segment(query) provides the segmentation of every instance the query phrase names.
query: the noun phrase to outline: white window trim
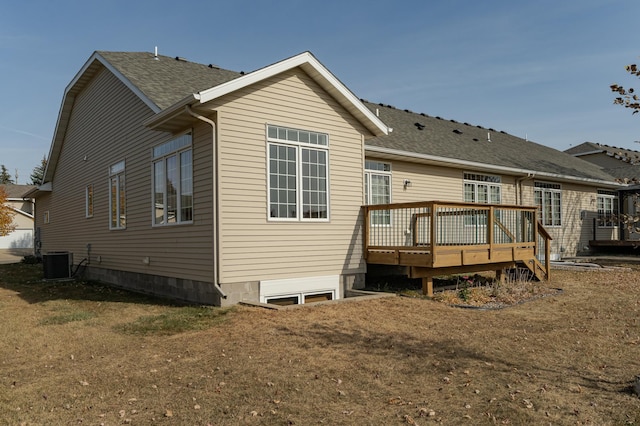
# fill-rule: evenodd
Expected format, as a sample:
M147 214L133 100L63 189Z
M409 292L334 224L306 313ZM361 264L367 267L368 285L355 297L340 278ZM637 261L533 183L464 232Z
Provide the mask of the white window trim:
M284 279L268 280L260 281L260 303L267 303L267 299L282 298L290 298L297 297L299 305L304 303L304 297L323 293L332 293L332 300L340 299L340 279L339 275L332 275L328 276L322 276Z
M192 192L194 193L193 184L193 164L194 160L193 151L193 132L190 130L176 136L170 140L157 145L152 148L151 175L151 221L152 227L160 227L184 225L188 225L193 224L194 210L194 202L195 194L192 193L192 219L183 221L179 220L182 207L181 189L177 187L177 202L176 211L177 217L175 222L168 222L166 209L163 206L164 214L164 219L163 223L156 223L155 183L155 164L162 160L164 164L164 175L166 179L166 158L176 155L178 163L177 165L179 174L181 173L180 154L187 151L191 151ZM186 135L190 135L191 139L190 143L168 151L156 156L154 154L154 150L169 144ZM167 189L165 183L164 192L165 201L167 196ZM179 182L183 176L179 175Z
M124 159L109 166L109 185L108 189L109 197L109 210L108 217L110 230L122 230L126 229L126 215L127 217L126 208L126 163ZM111 209L113 201L112 197L111 184L114 177L117 179L117 188L116 211L118 216L118 220L116 220L116 226L112 225ZM125 222L124 227L120 225L121 222L119 214L120 210L120 180L121 176L124 177L125 187L125 207L124 214Z
M614 216L615 212L619 210L618 201L618 196L616 191L602 190L598 190L597 197L597 224L598 228L605 229L611 229L618 228L618 223L612 220L610 221L604 221L604 224L601 224L600 209L600 199L611 199L611 212L604 212L605 217L608 215Z
M534 203L536 198L535 196L535 192L540 191L542 196L541 198L542 202L539 207L540 211L540 215L539 218L542 222L543 226L553 228L561 228L563 223L563 202L562 189L562 185L554 182L540 181L534 181ZM544 192L555 193L559 193L559 203L560 211L559 224L545 224L544 221L545 214L544 205ZM549 185L553 185L559 188L551 188L539 187L535 184ZM552 223L553 221L553 211L552 213ZM553 195L552 197L552 206L553 204Z
M94 200L95 194L93 184L89 184L85 186L85 218L93 218Z
M463 172L463 198L464 202L469 202L465 199L466 193L466 183L474 186L474 204L482 205L495 204L502 204L502 181L501 176L470 172ZM465 216L464 225L468 227L487 227L486 219L483 223L478 223L478 216ZM483 185L487 187L487 202L482 202L478 201L478 185ZM500 201L497 203L493 203L491 199L491 187L498 188ZM484 176L498 181L468 179L465 175Z
M299 129L289 126L269 124L265 124L265 137L266 141L265 145L267 194L267 210L266 208L267 221L272 222L330 222L331 215L330 190L330 147L329 134L325 132ZM289 146L296 148L296 217L289 218L271 217L271 189L270 182L271 170L269 149L272 144ZM302 149L308 149L326 152L326 198L327 218L305 218L303 214L302 165ZM269 137L269 127L283 128L322 135L326 136L326 145L292 141L284 139Z
M389 176L389 204L393 202L393 184L392 163L374 160L365 160L364 182L365 188L364 194L365 196L365 205L376 205L371 202L372 192L372 175ZM371 162L388 165L389 171L369 169L365 166L367 162ZM393 211L389 211L389 223L374 224L372 222L369 226L380 227L390 227L393 222ZM386 210L378 210L378 212L382 212ZM372 211L373 215L377 211Z

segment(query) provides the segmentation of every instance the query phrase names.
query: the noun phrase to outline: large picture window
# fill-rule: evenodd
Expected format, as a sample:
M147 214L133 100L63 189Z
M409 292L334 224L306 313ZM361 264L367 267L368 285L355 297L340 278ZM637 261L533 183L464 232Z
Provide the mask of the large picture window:
M153 221L154 225L168 225L184 223L191 223L193 219L193 173L192 142L191 134L189 133L158 146L153 149Z
M325 220L329 218L329 173L328 169L329 155L328 147L329 143L328 134L268 125L267 130L268 172L268 195L269 219L292 220Z
M544 226L562 226L561 215L561 188L560 184L544 182L535 182L534 187L535 203L538 208L538 220L540 220Z
M379 204L387 204L391 203L391 182L392 184L391 163L366 160L365 163L365 202L370 205ZM371 212L371 225L389 225L391 222L391 214L390 210L379 210Z
M617 225L618 207L618 201L617 192L605 190L598 190L597 204L598 212L598 226L601 227L611 228Z
M126 229L126 198L125 175L125 161L121 161L109 167L109 184L110 188L109 193L110 219L110 229Z

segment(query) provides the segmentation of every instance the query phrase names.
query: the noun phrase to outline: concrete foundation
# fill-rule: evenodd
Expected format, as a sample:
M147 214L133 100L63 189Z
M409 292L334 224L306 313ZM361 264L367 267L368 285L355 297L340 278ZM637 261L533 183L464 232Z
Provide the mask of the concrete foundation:
M132 291L156 296L189 303L207 305L221 306L221 296L215 288L213 283L176 278L107 269L88 266L83 273L83 277L87 279L94 280L120 288Z
M242 302L257 303L260 299L260 281L253 281L230 283L224 283L220 286L227 298L222 297L212 282L205 282L169 277L107 269L88 265L82 273L83 278L94 280L120 288L136 292L194 304L221 306L231 306ZM340 275L340 298L344 298L347 291L365 288L365 273Z

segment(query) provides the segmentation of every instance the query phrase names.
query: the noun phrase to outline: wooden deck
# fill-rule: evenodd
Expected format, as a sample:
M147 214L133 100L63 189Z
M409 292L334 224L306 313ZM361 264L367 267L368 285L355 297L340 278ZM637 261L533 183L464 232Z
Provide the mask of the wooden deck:
M532 207L429 201L425 202L363 206L365 222L364 235L365 260L370 264L406 266L409 278L423 278L423 292L432 296L433 288L433 276L494 270L500 277L504 269L520 265L525 266L542 281L550 278L550 236L536 220L536 208Z

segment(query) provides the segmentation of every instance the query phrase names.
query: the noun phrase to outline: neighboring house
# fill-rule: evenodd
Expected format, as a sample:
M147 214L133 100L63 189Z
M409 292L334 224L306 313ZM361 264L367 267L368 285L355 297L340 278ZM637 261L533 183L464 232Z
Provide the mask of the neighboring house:
M387 135L366 141L366 159L388 164L393 183L389 193L391 202L403 202L421 200L441 200L538 206L539 219L553 238L551 252L553 260L589 251L589 241L593 239L592 219L598 215L598 205L616 195L618 189L626 186L614 181L613 177L597 166L551 148L489 128L367 102L367 106L379 116L393 131ZM597 229L598 239L617 238L617 225L603 222Z
M34 232L33 199L29 198L23 198L26 193L37 187L32 185L4 184L0 186L7 194L7 204L11 207L14 212L13 224L15 227L14 231L5 236L0 236L0 250L7 250L13 253L22 254L32 254L34 246Z
M539 218L553 237L550 257L571 256L584 250L590 238L584 219L596 213L596 201L603 191L614 191L623 186L597 167L572 156L498 131L360 101L308 51L246 74L149 53L95 52L66 88L42 184L36 192L36 221L43 252L72 251L75 264L86 261L88 277L138 290L202 303L225 305L245 301L279 303L299 303L340 298L348 288L362 286L367 267L363 248L369 241L362 229L373 224L361 214L361 205L436 200L540 207ZM487 229L487 217L503 219L504 211L480 217L482 207L473 208L475 217L468 216L468 205L461 226L468 231ZM391 229L400 215L384 210L372 213L378 230ZM416 227L425 213L415 213L404 234L419 245ZM517 232L501 228L511 239L533 230L532 222L519 220Z
M593 142L586 142L568 149L565 152L583 160L597 165L605 172L611 175L617 181L628 185L620 190L615 199L620 205L614 207L615 213L620 212L636 216L640 215L640 151L626 149ZM640 240L640 232L627 232L619 234L619 240ZM600 217L607 213L607 205L602 204L598 206ZM634 223L633 227L638 227L639 223Z
M566 150L564 152L594 164L600 167L604 171L611 175L616 179L622 182L635 184L640 183L640 152L593 142L585 142L581 144Z

